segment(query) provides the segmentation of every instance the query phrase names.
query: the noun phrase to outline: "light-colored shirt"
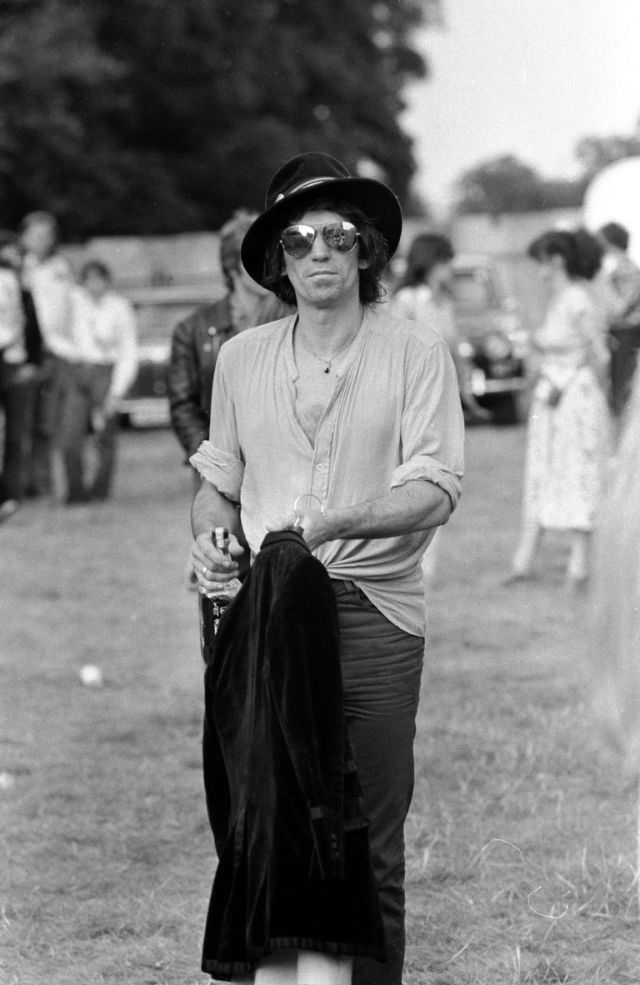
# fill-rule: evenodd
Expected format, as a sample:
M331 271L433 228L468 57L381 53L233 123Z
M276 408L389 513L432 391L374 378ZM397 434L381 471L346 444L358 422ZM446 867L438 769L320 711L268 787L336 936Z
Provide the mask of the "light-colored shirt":
M117 399L123 396L135 379L138 365L136 320L132 305L127 299L115 292L109 291L96 302L85 288L76 285L72 293L72 321L75 350L74 360L97 364L109 364L114 366L109 395Z
M26 358L23 335L24 317L21 300L19 280L14 271L0 266L0 350L5 361L11 363L22 363Z
M616 304L613 314L617 318L637 321L640 317L640 269L626 253L621 252L617 254L608 253L603 262L603 271L614 293Z
M31 253L24 257L22 274L24 286L31 290L39 326L45 347L54 354L64 358L73 358L75 350L72 336L71 315L71 293L74 282L72 271L68 260L60 254L55 253L43 261L38 261Z
M455 507L460 494L463 469L463 425L455 371L446 343L436 331L426 331L419 340L383 306L366 309L362 327L318 426L313 446L295 415L296 366L293 348L294 316L254 329L229 340L221 350L213 383L210 436L190 460L198 472L230 500L240 503L242 526L252 552L257 553L269 525L291 510L297 497L312 492L325 508L348 507L388 495L391 489L415 479L433 482L444 490ZM336 540L320 545L314 552L333 578L353 580L388 619L415 636L424 634L424 598L420 562L434 530L383 538Z

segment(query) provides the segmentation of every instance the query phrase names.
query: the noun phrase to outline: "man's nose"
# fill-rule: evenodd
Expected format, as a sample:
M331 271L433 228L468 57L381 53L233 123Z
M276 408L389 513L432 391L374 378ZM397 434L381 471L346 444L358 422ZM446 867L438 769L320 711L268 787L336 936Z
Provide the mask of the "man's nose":
M311 255L313 259L325 259L329 254L330 250L324 239L320 230L317 230L315 238L313 244L312 243Z

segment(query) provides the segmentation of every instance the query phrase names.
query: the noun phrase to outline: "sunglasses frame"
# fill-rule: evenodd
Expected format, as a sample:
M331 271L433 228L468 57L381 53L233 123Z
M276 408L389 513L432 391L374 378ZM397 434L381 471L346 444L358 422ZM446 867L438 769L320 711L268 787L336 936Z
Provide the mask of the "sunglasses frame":
M354 249L361 235L356 226L348 220L335 220L318 227L314 226L309 223L292 223L281 231L280 244L284 252L289 256L295 259L301 259L310 254L319 232L326 245L340 253L347 253ZM309 230L313 232L312 238L306 241L306 248L302 254L298 251L292 252L288 249L282 238L290 230ZM355 233L353 243L347 247L341 247L328 241L327 236L327 230L337 228L344 233L351 232Z

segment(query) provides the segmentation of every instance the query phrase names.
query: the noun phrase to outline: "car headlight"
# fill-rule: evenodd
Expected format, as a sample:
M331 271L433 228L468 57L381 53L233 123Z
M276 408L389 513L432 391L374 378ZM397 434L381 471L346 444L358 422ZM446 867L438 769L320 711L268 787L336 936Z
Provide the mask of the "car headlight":
M501 333L497 332L491 332L484 337L482 341L482 347L485 353L488 358L496 361L509 358L512 354L512 347L507 337Z
M166 343L147 343L139 346L138 352L140 361L156 364L164 364L168 362L170 354L170 346Z
M498 330L504 334L510 343L513 356L520 359L525 358L528 352L529 346L529 342L528 333L520 318L514 314L507 313L502 315L499 320Z
M464 359L469 359L473 358L474 354L474 346L468 341L464 340L459 342L457 348L457 352L460 357Z

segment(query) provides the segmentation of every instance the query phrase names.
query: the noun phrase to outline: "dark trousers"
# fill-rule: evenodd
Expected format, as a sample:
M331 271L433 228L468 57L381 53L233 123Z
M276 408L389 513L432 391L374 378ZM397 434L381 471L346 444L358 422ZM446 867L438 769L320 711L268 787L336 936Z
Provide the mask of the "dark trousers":
M413 791L414 775L413 746L425 640L404 632L387 620L355 585L348 581L333 581L339 612L345 714L370 824L370 842L385 931L387 960L384 964L368 958L355 958L352 985L401 985L405 943L404 844L404 826Z
M613 413L616 417L620 417L625 409L630 396L637 364L638 348L628 343L623 332L616 336L612 336L610 367L610 406Z
M62 380L62 401L58 442L62 455L67 485L67 501L76 502L107 497L111 489L115 465L117 426L117 418L113 415L101 421L99 426L93 428L96 461L94 474L90 482L87 476L86 445L92 426L92 414L101 408L108 393L113 370L110 364L64 363Z
M31 420L30 451L30 459L27 478L27 492L33 495L42 495L50 493L53 487L52 474L52 451L59 424L61 401L61 384L62 360L50 353L45 353L40 364L33 400L33 412Z
M23 496L27 479L27 470L31 445L31 435L36 382L35 377L27 375L31 367L7 363L0 357L0 406L4 412L2 470L0 480L0 503L10 499L19 501Z

